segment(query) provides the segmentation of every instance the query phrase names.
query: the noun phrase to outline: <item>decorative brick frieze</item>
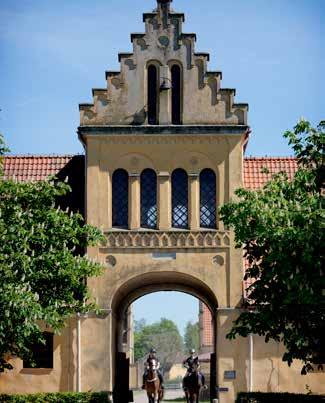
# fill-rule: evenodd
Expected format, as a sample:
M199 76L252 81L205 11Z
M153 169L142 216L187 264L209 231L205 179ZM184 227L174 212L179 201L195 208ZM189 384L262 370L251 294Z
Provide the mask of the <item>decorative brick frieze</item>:
M122 231L114 230L105 233L106 241L101 247L112 249L119 248L132 248L136 249L147 248L155 249L159 248L170 249L190 249L223 248L230 248L230 240L228 232L216 231Z

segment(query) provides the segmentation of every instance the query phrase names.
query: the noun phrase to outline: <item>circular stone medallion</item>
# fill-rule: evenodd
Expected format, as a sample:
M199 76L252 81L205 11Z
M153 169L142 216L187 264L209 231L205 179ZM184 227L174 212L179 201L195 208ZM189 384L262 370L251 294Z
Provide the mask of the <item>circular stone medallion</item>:
M117 262L116 258L114 256L110 255L108 256L107 256L105 260L106 260L106 264L110 267L112 268L116 266Z
M168 46L170 42L168 37L166 36L160 36L158 39L159 42L161 46L165 47L169 47Z

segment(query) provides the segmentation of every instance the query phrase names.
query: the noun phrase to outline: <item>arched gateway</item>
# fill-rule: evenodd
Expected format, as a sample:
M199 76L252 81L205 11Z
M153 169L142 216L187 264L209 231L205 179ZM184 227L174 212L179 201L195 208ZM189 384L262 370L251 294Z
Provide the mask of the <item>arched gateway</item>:
M131 303L147 293L164 290L182 291L194 295L208 306L212 314L214 331L211 379L211 397L218 397L218 387L223 386L224 371L236 371L236 379L227 384L226 401L232 401L236 390L245 390L247 383L245 365L248 353L247 346L240 348L240 342L229 343L225 338L242 300L242 252L235 249L232 234L225 230L216 213L218 207L229 200L236 188L242 186L243 147L248 134L247 117L248 104L234 104L235 89L221 89L222 72L206 70L209 54L195 52L196 35L182 33L184 15L173 10L170 1L159 1L154 12L144 14L145 33L131 34L133 53L119 53L121 71L107 71L107 89L93 89L94 103L80 105L81 117L79 136L86 149L87 159L87 222L104 228L107 242L100 247L88 249L89 256L101 262L107 268L101 278L89 279L89 287L106 314L101 317L88 317L82 324L82 362L81 381L83 390L93 389L115 391L116 400L125 401L128 395L127 366L123 359L127 359L123 329L126 311Z
M160 270L157 267L142 274L131 276L129 280L123 283L116 291L112 303L112 311L113 321L112 325L115 335L114 347L115 349L113 369L113 389L115 400L127 401L131 383L129 378L130 370L130 349L128 333L128 326L127 315L129 306L139 298L149 293L161 291L177 291L187 293L200 299L211 312L213 329L215 328L216 316L218 305L216 300L214 291L196 276L186 273L186 271L176 271L167 267ZM212 375L210 384L211 389L215 391L216 386L215 367L217 365L215 352L211 354L210 371ZM215 339L213 344L216 345ZM214 331L214 339L216 334ZM216 392L213 396L216 397Z

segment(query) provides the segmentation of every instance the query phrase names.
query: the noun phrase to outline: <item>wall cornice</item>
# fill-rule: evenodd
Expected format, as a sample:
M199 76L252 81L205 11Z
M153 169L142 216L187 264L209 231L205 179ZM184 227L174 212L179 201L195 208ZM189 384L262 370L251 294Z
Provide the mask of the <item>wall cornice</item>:
M91 136L99 136L112 135L116 136L127 135L168 135L172 136L179 135L185 136L198 135L240 135L245 133L250 128L246 125L189 125L171 126L149 126L151 125L144 126L122 125L115 125L113 126L80 126L78 129L78 134L84 137Z

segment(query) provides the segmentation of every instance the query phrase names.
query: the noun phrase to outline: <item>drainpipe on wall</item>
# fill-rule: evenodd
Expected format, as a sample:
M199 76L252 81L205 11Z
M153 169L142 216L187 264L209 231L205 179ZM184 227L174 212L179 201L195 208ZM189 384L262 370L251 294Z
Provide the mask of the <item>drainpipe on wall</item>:
M253 380L253 356L254 350L253 335L251 332L249 335L249 392L253 392L254 385Z
M81 316L78 312L77 317L77 392L81 392Z

